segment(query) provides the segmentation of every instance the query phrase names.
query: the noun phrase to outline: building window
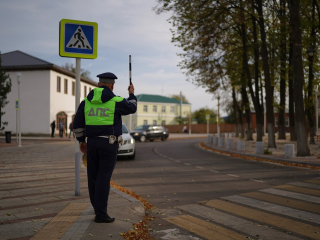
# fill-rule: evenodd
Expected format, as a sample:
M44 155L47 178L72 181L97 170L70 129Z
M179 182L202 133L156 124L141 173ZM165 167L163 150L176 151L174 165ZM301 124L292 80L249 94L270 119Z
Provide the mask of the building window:
M84 86L84 97L88 96L87 95L87 86Z
M170 110L171 113L174 113L174 107L171 107Z
M145 105L143 107L143 112L147 112L148 111L148 107L149 106Z
M75 96L75 82L72 82L72 95Z
M166 107L164 106L162 106L162 112L165 113L166 111Z
M157 121L155 120L153 120L153 125L157 125Z
M289 118L287 116L285 119L285 126L288 127L289 127Z
M61 92L61 79L58 75L57 80L57 92Z
M166 121L164 119L162 122L162 125L166 125Z
M143 125L147 125L148 123L147 119L146 121L145 119L143 122Z
M92 88L90 86L89 88L89 92L91 92Z
M64 93L67 94L68 94L68 80L66 79L64 79Z
M153 106L153 112L157 112L157 106Z

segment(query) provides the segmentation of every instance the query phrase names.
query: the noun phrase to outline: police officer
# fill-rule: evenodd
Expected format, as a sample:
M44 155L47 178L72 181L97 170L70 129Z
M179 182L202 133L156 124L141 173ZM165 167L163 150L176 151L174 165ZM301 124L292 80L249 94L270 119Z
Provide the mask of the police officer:
M116 163L118 146L122 133L122 124L121 115L128 115L136 112L137 106L137 100L134 94L134 87L132 84L128 87L129 95L128 99L116 96L113 92L116 77L113 73L107 72L97 76L99 79L98 87L89 92L88 96L82 101L78 108L73 124L76 137L79 142L81 152L87 153L87 167L88 185L90 200L96 215L95 222L100 223L109 223L114 221L115 219L109 216L107 212L107 206L110 187L110 181ZM87 142L84 141L87 136Z

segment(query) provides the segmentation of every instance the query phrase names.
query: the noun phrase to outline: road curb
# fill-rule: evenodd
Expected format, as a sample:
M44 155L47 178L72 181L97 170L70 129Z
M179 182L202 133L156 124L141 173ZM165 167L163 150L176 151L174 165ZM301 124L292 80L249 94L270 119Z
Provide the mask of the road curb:
M285 165L290 164L297 164L302 165L298 167L320 167L320 162L319 164L315 163L307 162L300 162L292 160L279 158L272 157L261 155L251 154L238 152L236 151L229 150L222 148L214 147L208 144L209 143L202 142L205 146L213 150L214 151L220 151L224 153L236 154L237 156L245 158L245 157L249 157L253 160L257 160L258 162L258 159L262 160L273 161L281 164L286 163Z

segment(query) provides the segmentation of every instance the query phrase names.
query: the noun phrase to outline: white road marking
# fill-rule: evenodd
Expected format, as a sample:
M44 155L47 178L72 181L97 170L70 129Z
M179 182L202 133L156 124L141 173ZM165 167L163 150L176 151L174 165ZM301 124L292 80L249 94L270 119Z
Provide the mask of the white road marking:
M261 201L260 200L252 199L247 197L235 195L231 196L221 198L223 199L253 207L267 211L288 216L299 219L312 222L319 224L320 222L320 216L317 214L306 212L307 211L298 210L288 207Z
M203 167L197 166L196 167L196 168L201 169L203 169Z
M184 163L184 164L190 166L188 165L192 165L188 163Z
M211 170L210 171L215 173L219 173L219 171Z
M226 174L229 176L239 178L239 176L231 174Z
M260 180L253 179L249 179L249 180L260 183L264 183L264 181Z
M320 202L320 198L318 197L308 195L297 193L287 191L278 189L271 188L269 189L259 190L259 191L272 194L286 197L311 202L319 204Z

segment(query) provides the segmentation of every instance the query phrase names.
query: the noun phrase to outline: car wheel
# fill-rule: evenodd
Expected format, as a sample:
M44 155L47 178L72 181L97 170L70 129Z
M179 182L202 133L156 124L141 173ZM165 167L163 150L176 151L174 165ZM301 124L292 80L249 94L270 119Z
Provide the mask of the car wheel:
M134 154L128 157L130 159L134 160L135 158L135 154L136 152L134 150Z
M141 135L139 140L141 141L139 142L145 142L146 141L146 137L142 135L142 137Z
M164 136L162 136L161 139L161 141L165 141L167 138Z

